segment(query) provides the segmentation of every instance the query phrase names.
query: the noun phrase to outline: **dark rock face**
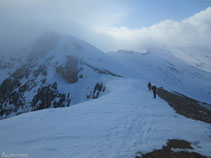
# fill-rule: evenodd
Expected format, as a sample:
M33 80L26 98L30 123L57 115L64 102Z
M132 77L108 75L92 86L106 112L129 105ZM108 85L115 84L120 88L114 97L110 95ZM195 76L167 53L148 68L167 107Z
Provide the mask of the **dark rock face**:
M15 71L7 78L0 84L0 119L2 119L17 115L22 113L44 109L51 108L66 107L70 106L71 102L71 93L75 92L68 93L59 91L58 89L59 84L56 82L47 80L50 73L48 71L49 66L47 65L49 61L53 59L52 57L47 59L47 63L39 65L35 58L27 60L25 64L24 64ZM66 81L71 84L77 83L78 79L84 79L83 70L88 67L100 74L116 76L121 77L105 69L100 69L93 66L82 61L83 59L72 56L66 56L66 61L64 65L59 65L55 60L55 64L50 65L53 70L58 74ZM84 96L83 100L90 99L95 99L99 97L105 91L105 87L102 82L97 83L87 92L88 94ZM51 42L56 42L55 39L54 41L50 41L49 46L42 48L47 53L48 49L51 49Z
M87 95L87 99L91 99L89 98L93 99L97 99L99 97L100 93L106 92L105 91L105 85L104 87L103 83L96 83L94 87L93 91L91 91L91 94Z
M56 72L61 75L64 79L70 83L76 83L78 80L78 74L82 69L83 68L79 68L78 63L79 65L79 60L72 56L67 56L67 60L64 66L59 66L56 68Z
M19 80L25 77L25 78L29 78L28 77L30 73L30 70L28 69L26 65L23 66L18 69L12 74L11 75L10 77L14 78L18 80Z
M158 96L164 100L167 101L170 106L173 107L176 112L189 118L202 121L209 123L211 123L211 111L204 107L211 107L211 105L207 104L208 103L203 103L199 101L193 99L178 93L174 92L170 92L162 88L159 88L157 92Z
M29 68L33 68L33 66L29 65L24 65L16 70L15 72L10 75L10 77L5 79L0 85L0 119L2 119L10 117L16 115L34 110L39 110L49 108L65 107L70 106L71 99L70 98L70 93L66 94L60 93L57 89L57 82L46 84L47 67L44 65L39 66L38 68L33 71ZM31 101L27 98L25 98L25 93L26 93L28 92L33 95ZM37 87L36 89L38 88L37 92L33 93L32 92L35 87ZM40 75L40 81L36 80L36 78ZM29 76L31 76L30 78L29 80Z
M190 142L184 141L186 140L171 139L170 141L169 139L167 145L163 146L162 149L153 151L153 152L148 153L144 154L140 152L138 154L136 157L137 158L206 158L206 157L195 152L188 152L184 150L185 149L193 149ZM172 149L182 149L185 151L181 151L177 152L172 151Z
M98 73L101 74L109 75L117 77L123 77L121 76L116 74L109 71L105 69L100 69L93 66L85 62L81 59L80 58L78 59L75 57L71 56L67 56L67 58L66 62L64 66L57 66L56 71L59 74L68 82L71 83L75 83L77 82L79 78L83 78L83 75L82 75L78 73L83 70L82 65L84 65L92 69Z
M87 63L82 62L82 64L87 66L100 74L110 75L112 76L119 77L123 77L121 76L116 74L109 71L105 69L102 70L91 65Z
M51 107L53 108L62 107L66 107L70 106L70 101L71 101L69 92L66 97L66 94L59 93L59 91L57 89L57 83L55 82L52 84L47 85L49 86L44 86L38 89L37 93L34 97L32 101L32 104L33 110L37 110L46 109Z
M17 112L18 108L22 108L23 107L25 103L23 94L22 89L24 89L24 87L22 86L20 86L20 82L18 80L12 79L5 79L0 86L0 116L7 115L9 115L12 111ZM12 105L14 106L11 106Z
M45 65L41 65L37 70L33 71L34 78L35 77L36 77L41 74L44 76L48 75L47 74L47 67Z
M30 71L26 66L22 66L22 67L18 69L13 73L9 76L11 77L6 79L1 83L0 88L0 118L6 118L13 113L13 115L16 115L20 113L20 110L24 108L25 102L24 92L28 90L29 89L34 87L34 82L32 81L30 82L29 80L27 83L23 84L21 84L20 80L24 78L28 78Z

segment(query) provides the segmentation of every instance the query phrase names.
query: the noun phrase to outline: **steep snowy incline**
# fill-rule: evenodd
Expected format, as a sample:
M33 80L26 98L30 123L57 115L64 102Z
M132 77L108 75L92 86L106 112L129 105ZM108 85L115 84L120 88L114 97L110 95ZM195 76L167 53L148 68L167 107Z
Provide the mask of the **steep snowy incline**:
M104 83L103 77L108 79L119 76L109 68L116 67L116 62L111 57L93 46L85 42L73 37L61 34L53 33L47 33L42 36L27 49L26 57L22 59L20 63L14 64L11 69L0 70L0 119L3 119L27 112L50 108L65 107L85 101L97 98L107 92ZM1 66L1 59L0 61L0 68Z
M19 52L14 53L27 54L25 58L18 57L14 58L6 57L9 59L3 62L0 58L0 119L4 119L28 112L50 108L65 107L89 100L97 98L107 93L105 84L115 78L119 77L143 79L171 91L175 91L203 102L211 103L211 88L208 83L211 79L211 73L205 72L197 68L174 56L169 50L157 48L149 51L144 54L136 53L130 51L122 50L115 53L105 53L88 43L79 39L67 35L51 32L43 35L31 45Z
M131 78L139 78L144 79L150 81L158 86L163 87L171 91L176 91L180 93L188 96L195 99L209 103L211 103L211 87L209 86L209 82L211 79L211 73L200 70L198 68L194 67L188 63L176 57L173 53L166 49L160 49L156 48L151 50L146 53L137 53L132 51L122 50L109 54L117 61L121 63L122 67L119 71L120 75Z
M197 48L199 49L187 47L185 48L170 48L172 47L166 49L170 50L169 51L179 58L183 60L193 66L197 68L206 72L207 72L211 73L211 56L210 51L205 48Z
M143 80L120 79L108 82L106 86L110 92L96 100L89 101L66 108L48 109L40 111L23 114L16 117L6 119L0 121L0 153L23 153L28 154L30 158L43 158L47 157L58 158L79 158L83 157L90 158L130 158L135 156L138 151L145 152L149 152L155 149L161 148L166 143L168 139L183 139L195 144L193 146L195 151L211 157L210 145L211 147L211 125L202 122L189 119L175 113L175 111L159 98L155 100L147 89L146 84L147 82Z

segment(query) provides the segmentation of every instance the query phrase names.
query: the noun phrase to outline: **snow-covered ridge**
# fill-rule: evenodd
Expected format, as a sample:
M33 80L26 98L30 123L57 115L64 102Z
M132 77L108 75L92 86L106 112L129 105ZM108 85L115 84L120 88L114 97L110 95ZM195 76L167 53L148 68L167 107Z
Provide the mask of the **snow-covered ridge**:
M93 46L79 39L66 35L54 33L46 33L26 49L26 58L21 58L21 62L13 65L12 68L1 70L0 87L1 118L11 117L21 113L48 108L65 107L95 98L107 93L105 84L109 81L119 77L130 78L135 78L150 81L154 84L172 91L176 91L198 100L210 103L211 90L207 83L211 78L211 74L194 67L188 63L176 57L166 49L153 49L141 53L125 50L120 50L114 53L105 53Z
M71 157L75 158L82 157L92 158L105 157L115 158L120 157L128 158L135 157L138 152L146 153L162 147L170 139L178 139L190 141L193 147L193 151L209 157L211 156L210 147L210 124L184 117L178 114L163 100L159 98L153 100L152 93L147 90L147 83L150 81L158 87L163 87L168 90L175 91L195 99L211 103L210 97L211 93L209 82L211 79L211 74L195 67L175 56L166 49L153 49L144 54L125 50L121 50L114 53L105 53L83 41L66 35L47 33L26 49L26 57L22 58L20 62L14 63L11 68L0 69L0 119L0 141L0 153L24 153L33 158L55 157L58 158Z
M147 51L150 52L144 55L138 53L125 53L125 49L123 52L119 51L111 54L112 57L118 61L123 65L124 69L127 74L122 75L125 76L145 79L152 82L161 87L164 87L171 91L176 91L180 93L196 99L202 101L206 102L211 103L211 88L209 85L209 81L211 77L210 73L199 69L193 66L188 62L182 60L176 56L167 49L154 49Z
M194 149L192 151L200 153L206 156L211 156L210 147L210 124L197 121L186 118L178 114L165 102L159 98L155 100L146 87L147 81L143 80L126 79L122 78L116 80L110 81L105 85L110 93L103 96L98 99L85 102L67 108L51 109L28 113L0 121L0 127L1 131L0 138L0 152L11 153L23 153L27 154L32 158L38 157L42 158L50 156L53 158L60 158L67 157L80 158L85 156L88 158L114 158L121 157L128 158L135 157L137 152L147 153L153 150L162 148L166 143L168 139L179 139L186 140L192 143Z

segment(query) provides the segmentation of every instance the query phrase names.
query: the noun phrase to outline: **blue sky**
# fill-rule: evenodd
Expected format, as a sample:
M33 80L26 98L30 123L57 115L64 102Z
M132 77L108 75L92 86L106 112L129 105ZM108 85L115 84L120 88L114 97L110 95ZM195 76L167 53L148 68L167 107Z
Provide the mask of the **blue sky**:
M129 12L127 17L126 17L118 24L119 26L123 25L132 28L138 28L146 26L149 26L164 20L169 19L179 21L183 19L193 15L198 12L205 9L210 6L211 6L211 0L130 0L124 1L124 0L120 3L127 7Z

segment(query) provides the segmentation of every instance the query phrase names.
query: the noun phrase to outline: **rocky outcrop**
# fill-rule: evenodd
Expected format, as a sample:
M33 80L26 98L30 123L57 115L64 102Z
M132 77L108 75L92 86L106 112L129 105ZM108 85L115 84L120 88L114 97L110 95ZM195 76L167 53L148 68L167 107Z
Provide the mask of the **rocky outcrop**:
M103 83L96 83L93 89L93 91L91 91L91 93L87 95L87 99L91 99L89 98L93 99L97 99L100 95L101 93L105 92L105 85L104 87Z
M15 72L11 74L9 78L7 78L1 83L0 88L0 118L6 118L10 116L11 115L16 115L22 112L19 111L25 111L20 109L24 109L25 103L26 105L25 99L24 92L28 90L33 88L35 85L36 84L32 81L28 80L28 82L22 84L21 81L21 79L27 79L30 73L30 70L25 66L21 66L23 67L18 68Z
M54 60L54 58L47 58L47 63L43 64L36 62L36 58L33 59L33 63L31 59L27 60L24 64L15 71L7 78L0 84L0 119L6 118L17 115L22 113L50 108L67 107L71 105L71 93L75 93L72 91L68 92L64 92L59 88L60 84L56 82L51 76L54 71L68 83L73 84L77 83L79 79L85 79L83 71L88 68L91 68L95 72L99 74L115 76L121 77L105 69L100 69L86 63L85 61L83 62L81 58L72 56L66 56L66 60L64 65L59 65ZM105 91L105 87L102 82L97 82L91 89L86 92L88 93L83 95L84 98L80 98L79 100L96 99L100 97ZM48 72L49 68L47 64L49 61L53 63L51 66L51 72ZM85 86L83 90L87 90ZM49 81L49 74L51 79ZM91 85L86 84L87 87Z
M20 82L18 80L14 79L5 79L0 86L0 116L4 118L5 118L12 113L17 113L18 109L23 107L25 103L24 96L23 97L23 92L25 88L25 84L24 86L21 86Z
M67 56L67 58L66 62L64 66L59 66L56 68L56 72L62 76L67 82L72 83L76 83L78 80L78 73L82 70L81 66L79 69L79 60L76 58L72 56Z
M111 72L105 69L100 69L93 66L87 63L83 62L82 63L82 64L87 66L100 74L110 75L112 76L119 77L123 77L119 75Z
M30 71L28 67L27 69L27 65L25 65L19 68L13 73L9 76L17 80L21 80L23 78L28 78L28 77L30 73Z
M65 107L70 106L70 93L66 94L61 93L57 89L57 82L51 83L46 83L47 77L46 79L47 73L47 67L44 65L40 65L37 69L33 70L30 68L35 68L31 65L24 65L19 68L7 78L0 84L0 119L2 119L17 115L23 113L31 111L44 109L49 108ZM30 93L32 95L32 99L26 98L26 93ZM40 74L39 80L36 79ZM35 89L38 89L36 93Z
M37 93L34 97L32 101L32 107L34 111L37 110L45 109L49 108L66 107L70 106L70 101L71 101L70 97L70 93L66 94L59 93L59 91L57 89L57 83L55 82L52 84L47 85L49 86L44 86L38 89Z
M196 100L176 92L172 92L168 91L163 88L158 88L158 93L157 91L158 96L164 100L178 113L192 119L203 121L209 123L211 123L211 111L209 110L211 107L211 105ZM205 108L206 107L208 108Z
M136 157L137 158L205 158L207 157L199 154L200 153L192 152L188 152L187 149L189 149L190 150L194 148L192 147L190 142L183 140L175 139L171 139L170 141L169 139L167 145L163 146L162 149L151 151L153 152L142 154L144 153L139 152ZM180 151L175 151L177 149Z
M44 34L28 47L20 51L14 50L17 55L12 55L12 59L7 55L12 53L3 52L8 60L4 60L3 53L0 52L0 71L4 73L0 78L0 119L6 118L30 111L34 111L49 108L67 107L72 103L76 104L82 101L86 101L88 99L95 99L101 96L105 90L105 86L101 82L101 74L104 78L107 75L119 77L120 76L108 70L106 65L100 60L109 57L93 46L85 42L75 38L64 35L49 32ZM91 90L87 88L91 86ZM96 66L102 64L100 67Z
M40 65L38 69L33 71L34 78L35 77L36 77L41 74L41 75L46 76L47 74L47 67L45 65L41 65L41 67Z

